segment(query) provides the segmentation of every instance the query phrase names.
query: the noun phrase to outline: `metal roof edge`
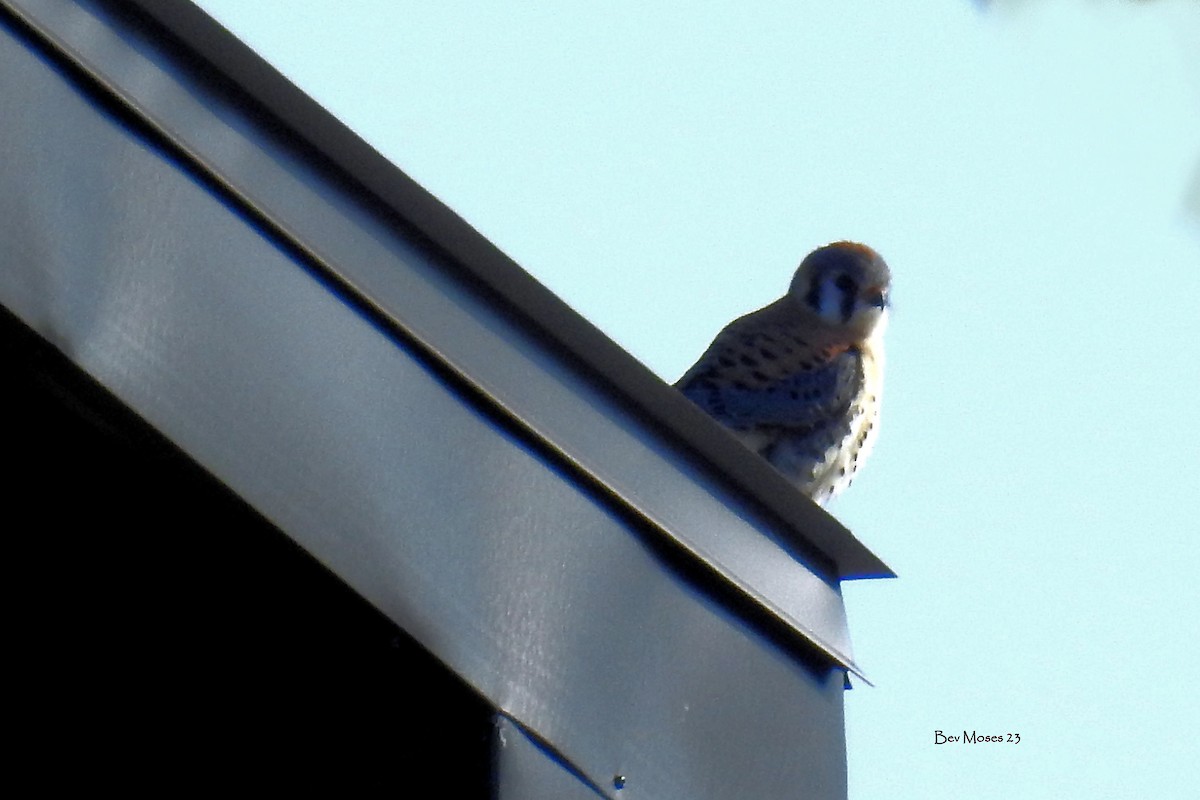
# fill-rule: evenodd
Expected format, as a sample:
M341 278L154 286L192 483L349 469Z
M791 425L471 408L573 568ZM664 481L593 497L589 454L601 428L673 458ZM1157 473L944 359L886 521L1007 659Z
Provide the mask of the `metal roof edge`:
M287 129L397 213L430 244L522 315L524 319L599 377L616 388L653 423L687 445L793 529L802 530L810 543L834 562L841 580L895 577L895 573L832 516L798 494L761 459L743 457L743 449L716 424L680 395L662 393L662 380L554 294L455 213L287 79L258 54L188 0L122 0L158 24L256 102Z
M323 161L378 202L411 231L558 350L597 379L656 428L695 455L711 471L720 474L745 497L796 535L796 540L783 543L804 552L814 549L832 562L836 579L891 577L895 574L834 518L798 493L767 464L747 451L713 421L675 391L667 389L663 381L537 281L467 223L279 73L271 65L188 0L98 0L94 4L118 15L133 14L162 30L227 84Z

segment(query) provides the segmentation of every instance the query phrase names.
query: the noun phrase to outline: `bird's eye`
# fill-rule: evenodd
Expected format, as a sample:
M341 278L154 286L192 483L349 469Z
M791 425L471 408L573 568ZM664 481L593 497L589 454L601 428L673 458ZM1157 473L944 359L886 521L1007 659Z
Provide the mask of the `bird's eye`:
M857 292L857 284L852 278L844 274L838 277L835 282L835 286L842 292L848 294L852 294Z

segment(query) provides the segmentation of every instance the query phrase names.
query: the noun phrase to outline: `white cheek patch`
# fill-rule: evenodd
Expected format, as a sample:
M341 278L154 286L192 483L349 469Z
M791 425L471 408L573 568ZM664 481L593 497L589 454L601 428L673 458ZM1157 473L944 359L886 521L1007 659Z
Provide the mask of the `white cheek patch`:
M871 338L881 340L884 333L887 327L889 319L889 312L887 309L879 310L876 321L872 329Z
M832 323L837 324L842 322L842 292L829 280L823 280L818 287L818 304L817 313L824 319Z

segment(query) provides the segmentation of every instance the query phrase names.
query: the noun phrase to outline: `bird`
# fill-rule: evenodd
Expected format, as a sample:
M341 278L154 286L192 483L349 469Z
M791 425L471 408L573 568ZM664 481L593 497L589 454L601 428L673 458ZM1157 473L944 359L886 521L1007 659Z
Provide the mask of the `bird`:
M676 383L674 387L729 430L744 445L764 458L799 490L822 506L849 486L872 449L878 436L884 362L883 338L890 308L891 271L881 256L865 244L839 240L814 250L799 263L786 295L764 307L739 318L722 329L696 363Z

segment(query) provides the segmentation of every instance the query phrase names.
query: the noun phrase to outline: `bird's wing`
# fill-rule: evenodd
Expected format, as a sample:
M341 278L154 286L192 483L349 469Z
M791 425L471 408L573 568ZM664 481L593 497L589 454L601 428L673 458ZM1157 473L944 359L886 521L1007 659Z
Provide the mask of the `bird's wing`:
M723 331L697 363L676 385L681 392L717 420L730 427L742 429L763 426L800 430L819 428L829 421L841 418L861 388L864 378L860 354L852 347L813 346L798 332L781 323L772 324L769 316L749 315L734 322Z

